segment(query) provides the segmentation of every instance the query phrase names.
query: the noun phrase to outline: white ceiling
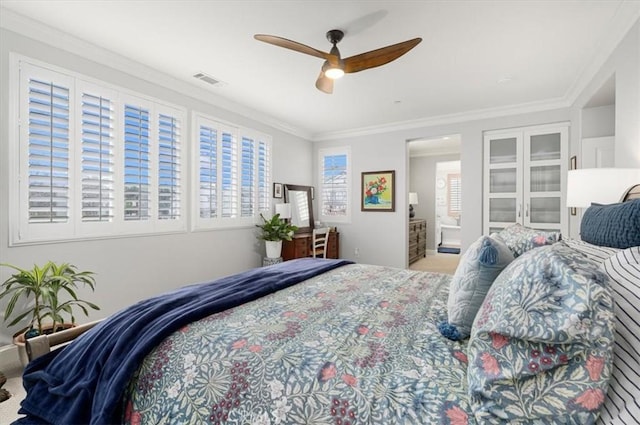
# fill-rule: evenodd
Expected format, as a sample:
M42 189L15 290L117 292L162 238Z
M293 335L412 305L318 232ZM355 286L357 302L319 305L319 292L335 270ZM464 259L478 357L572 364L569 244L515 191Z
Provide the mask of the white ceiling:
M312 1L208 1L202 0L124 1L0 0L1 6L194 85L202 91L210 91L214 103L218 96L266 115L297 133L318 140L353 131L490 111L567 103L596 58L613 46L612 35L620 36L621 27L629 28L629 12L638 15L638 2L618 0L597 1ZM324 51L331 49L324 33L333 28L343 29L346 34L339 46L343 58L416 37L423 37L422 43L401 58L381 67L347 75L335 84L334 94L328 95L316 90L314 83L322 64L321 59L256 41L252 35L260 33L282 36ZM198 72L204 72L224 82L223 86L215 88L191 77Z

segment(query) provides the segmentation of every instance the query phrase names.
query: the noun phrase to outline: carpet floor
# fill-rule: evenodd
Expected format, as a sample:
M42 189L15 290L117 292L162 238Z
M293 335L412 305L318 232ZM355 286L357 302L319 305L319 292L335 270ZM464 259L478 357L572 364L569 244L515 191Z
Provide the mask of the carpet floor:
M434 255L429 255L413 263L409 267L409 269L416 270L434 272L449 274L454 274L460 259L460 254L436 254Z
M3 370L3 373L7 376L7 381L2 388L7 390L11 395L11 397L0 404L0 424L9 424L23 416L17 413L20 407L20 403L25 395L25 391L22 385L22 379L21 377L22 369L15 369L13 370Z

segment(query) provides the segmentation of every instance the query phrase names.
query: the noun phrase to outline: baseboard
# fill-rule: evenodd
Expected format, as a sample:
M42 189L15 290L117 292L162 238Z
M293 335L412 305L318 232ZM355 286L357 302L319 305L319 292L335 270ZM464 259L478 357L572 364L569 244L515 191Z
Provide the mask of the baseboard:
M434 255L438 252L436 250L432 250L428 249L427 251L426 249L426 254L429 255Z
M7 371L19 369L23 368L22 364L20 360L18 348L16 345L11 344L11 345L0 346L0 370Z

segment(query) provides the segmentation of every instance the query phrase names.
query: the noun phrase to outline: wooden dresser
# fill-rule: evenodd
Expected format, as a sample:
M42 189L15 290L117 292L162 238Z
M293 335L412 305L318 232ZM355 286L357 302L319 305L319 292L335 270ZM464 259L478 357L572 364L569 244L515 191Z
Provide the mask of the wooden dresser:
M291 241L283 241L282 252L282 257L284 261L298 258L302 258L311 256L312 233L302 233L300 234L296 234ZM339 232L329 232L329 235L327 249L327 258L331 258L335 259L339 258Z
M408 242L409 244L408 248L409 264L410 264L426 256L426 220L422 219L410 219L409 224L409 237Z

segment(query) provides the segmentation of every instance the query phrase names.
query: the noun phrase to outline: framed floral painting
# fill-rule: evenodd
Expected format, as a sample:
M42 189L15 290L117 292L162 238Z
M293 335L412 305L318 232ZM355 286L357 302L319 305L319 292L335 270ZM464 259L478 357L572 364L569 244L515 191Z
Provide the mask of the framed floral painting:
M395 211L395 191L394 187L395 181L395 170L389 171L362 172L361 195L361 211L376 211L391 212Z

